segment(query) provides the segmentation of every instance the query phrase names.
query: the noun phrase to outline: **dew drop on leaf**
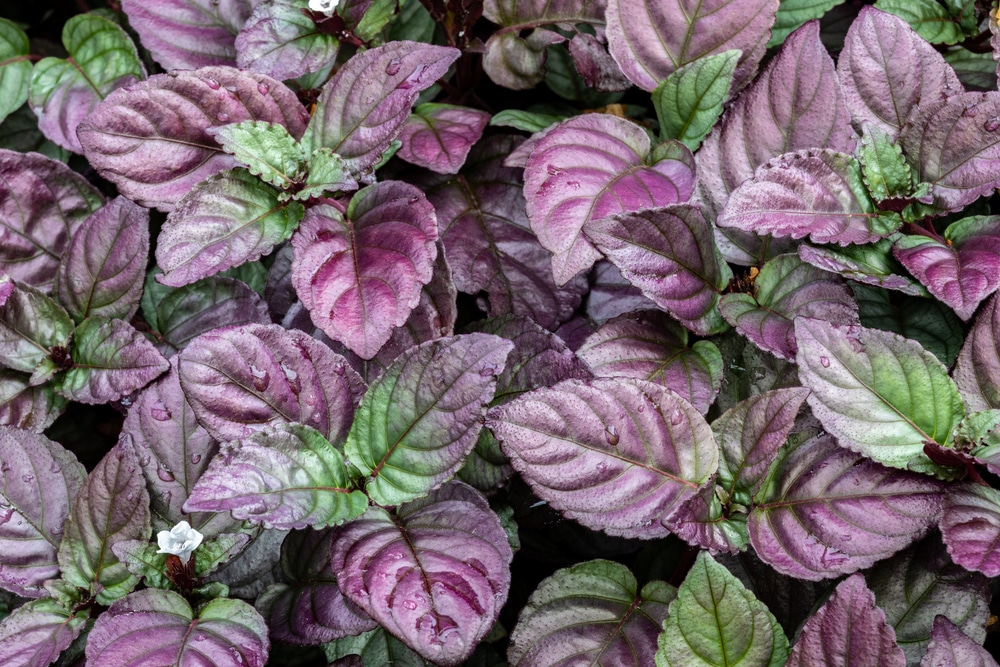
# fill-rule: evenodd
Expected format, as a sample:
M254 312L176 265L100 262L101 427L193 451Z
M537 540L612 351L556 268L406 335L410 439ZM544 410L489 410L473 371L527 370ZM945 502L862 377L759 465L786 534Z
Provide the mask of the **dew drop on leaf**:
M387 65L385 69L386 74L390 76L396 75L399 71L401 67L401 60L398 58L392 58Z
M190 459L192 464L198 464L202 459L202 455L200 454L193 454Z
M219 112L216 117L218 121L223 122L227 122L230 118L229 114L224 112Z
M992 133L999 129L1000 129L1000 117L994 116L987 119L984 124L984 129L988 132Z
M212 78L206 78L205 83L213 90L219 90L220 86L219 82Z
M683 420L683 414L678 408L672 411L669 419L671 424L675 426L679 425Z
M608 444L613 447L618 445L619 440L619 436L616 427L612 424L608 424L605 429L605 438Z
M825 356L821 356L819 360L820 360L820 364L825 368L829 368L830 366L830 360Z
M269 93L269 88L266 84L262 83L260 83L257 87L258 91L263 95L265 95Z
M29 474L24 474L21 479L25 483L30 484L34 481L35 477L34 476Z
M172 472L161 463L158 466L157 471L157 475L160 480L164 482L171 482L175 481L175 477Z

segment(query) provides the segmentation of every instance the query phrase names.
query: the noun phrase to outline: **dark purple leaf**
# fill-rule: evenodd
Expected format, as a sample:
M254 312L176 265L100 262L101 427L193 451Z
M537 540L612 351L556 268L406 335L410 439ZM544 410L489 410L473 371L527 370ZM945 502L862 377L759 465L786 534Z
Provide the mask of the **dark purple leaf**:
M339 47L337 38L322 31L300 3L289 0L257 3L249 19L240 28L235 41L236 63L241 69L251 69L279 80L293 79L320 70L335 60Z
M61 162L33 153L26 154L0 148L0 266L12 279L47 290L53 281L61 258L79 225L103 204L103 197L88 181Z
M258 120L283 125L294 138L302 137L309 115L291 90L270 77L229 67L215 66L192 71L180 71L159 75L112 93L79 126L78 135L87 158L98 172L117 186L121 194L143 205L169 211L196 184L216 173L233 167L237 164L206 131L210 128L250 120ZM227 6L240 0L226 0Z
M1000 576L1000 492L988 486L970 482L951 486L944 498L940 525L942 536L952 560L966 569L981 572L990 577Z
M590 290L587 296L586 311L588 317L599 325L622 314L642 310L655 309L655 304L642 295L641 291L625 279L617 267L609 261L599 260L593 267L590 277Z
M951 66L946 63L942 55L923 39L901 18L872 7L864 7L848 31L836 70L843 88L844 98L856 124L871 121L895 137L919 105L932 103L965 91Z
M943 241L920 235L904 236L896 241L893 248L894 255L935 297L953 309L960 318L969 321L981 302L1000 287L1000 216L975 216L955 222L945 230Z
M240 439L271 426L283 423L299 423L315 428L333 443L340 443L346 435L364 384L344 358L302 332L284 329L276 325L247 324L203 334L191 342L180 355L180 380L186 396L200 423L219 441Z
M398 138L402 144L397 154L404 160L442 174L455 174L461 169L472 146L478 142L490 118L486 112L466 107L429 103L418 106L404 124Z
M746 336L756 345L783 359L794 361L797 349L793 321L796 317L803 316L841 324L859 324L858 307L850 288L845 281L837 276L806 263L795 254L779 255L762 266L753 283L752 293L735 292L724 295L719 306L721 314L740 333Z
M54 599L31 601L15 610L0 623L0 653L4 658L4 667L43 667L56 661L61 653L70 646L85 628L90 610L71 612Z
M876 606L874 594L866 587L863 575L856 574L841 582L827 601L805 624L790 654L786 667L905 667L906 659L902 651L895 643L895 632L886 622L884 612Z
M296 253L291 276L296 291L315 322L332 339L340 341L364 359L371 359L388 340L394 328L403 325L420 300L421 287L431 280L436 253L437 227L434 209L420 190L404 182L384 181L356 193L345 213L329 203L311 207L292 241Z
M267 620L272 639L300 645L315 645L358 634L377 627L376 623L341 593L337 583L336 574L331 565L331 549L338 534L335 529L319 530L291 531L281 545L281 566L289 582L274 585L258 598L255 605Z
M554 254L552 268L556 284L563 285L579 272L589 269L601 255L581 233L585 224L621 212L685 202L690 198L695 185L693 156L686 147L676 142L668 143L664 160L650 157L651 141L641 127L624 119L606 114L590 114L571 118L551 128L534 146L524 171L524 191L530 223L542 246Z
M423 657L439 665L458 665L470 655L478 642L490 631L508 595L512 552L499 519L479 493L459 482L452 482L428 497L400 507L395 517L380 507L371 507L363 516L338 531L333 549L332 566L343 594Z
M578 355L600 377L619 377L646 380L659 384L679 394L704 414L714 401L722 382L723 361L718 349L710 341L698 341L688 348L688 332L660 311L647 310L625 314L608 321L589 337L578 350Z
M769 487L751 512L748 527L751 541L758 555L779 572L803 579L818 580L858 571L908 546L936 523L941 501L941 484L930 477L887 468L839 446L831 435L822 435L797 446L777 464L773 487Z
M926 290L903 270L902 266L892 256L892 243L901 236L897 232L883 239L861 246L853 245L844 247L834 246L813 247L805 244L798 246L797 250L801 259L824 270L839 274L843 277L865 284L899 291L912 296L928 296Z
M632 84L621 70L602 42L598 37L582 32L577 32L569 42L568 49L573 59L577 71L587 86L601 92L609 92L626 91Z
M281 544L289 531L267 530L260 529L256 534L253 540L242 550L238 556L221 567L210 577L211 581L223 583L229 587L231 596L249 599L257 597L269 586L279 581L282 577L281 569L278 564Z
M601 378L588 382L569 380L551 387L533 391L490 411L486 424L501 443L512 464L539 497L564 514L590 528L625 538L655 539L669 534L662 522L684 501L695 494L709 479L718 466L718 448L704 417L687 402L662 386L638 380Z
M267 661L270 645L265 621L250 605L239 600L220 598L211 600L195 613L187 601L175 592L155 588L139 591L117 602L101 615L90 632L86 650L87 666L92 667L135 667L157 665L188 665L203 664L215 667L262 667Z
M6 426L0 426L0 536L0 586L26 597L42 597L47 595L42 586L43 581L59 576L59 567L56 557L69 509L86 476L86 472L74 455L44 436Z
M130 437L125 435L89 474L74 502L58 552L58 559L63 578L70 583L95 593L99 604L107 605L129 593L138 582L138 578L131 574L111 551L113 545L123 540L148 539L151 530L149 499L137 454Z
M58 395L49 383L31 386L29 375L0 368L0 425L7 425L39 433L45 430L62 412L68 402L64 397Z
M257 0L158 0L154 3L137 0L122 0L122 9L128 17L130 26L139 34L143 46L149 50L156 61L166 70L187 70L212 65L234 65L237 53L234 43L237 34L249 17Z
M979 313L971 329L959 354L954 373L955 381L970 413L993 408L1000 408L1000 327L1000 297L994 296Z
M588 222L585 229L588 237L621 271L626 278L659 307L667 311L687 328L699 335L718 333L727 327L717 308L721 292L728 284L733 275L716 248L710 227L698 207L679 205L624 213Z
M641 667L653 665L657 640L670 603L676 596L676 589L662 581L652 581L640 590L635 578L625 566L607 560L595 560L559 570L539 584L520 612L517 624L512 632L507 657L513 667L565 664L583 661L592 665L615 665L619 667Z
M38 373L41 377L33 377L30 384L34 385L45 380L56 370L50 358L53 348L66 348L73 333L73 323L64 309L57 303L35 288L4 279L4 285L13 285L12 289L5 288L8 297L0 308L0 365L27 373Z
M381 505L397 505L425 495L452 477L475 444L480 432L487 405L493 398L498 376L504 369L506 358L514 346L511 342L493 335L473 333L425 343L403 354L370 386L359 407L344 449L349 461L367 477L365 489L373 501Z
M456 49L413 42L402 41L389 43L360 53L351 58L324 87L303 140L307 153L325 146L342 157L353 174L369 173L401 130L420 92L434 84L460 55Z
M91 315L102 315L112 318L131 319L138 309L149 251L149 212L122 197L118 197L89 217L75 233L59 267L56 288L59 300L78 323Z
M990 652L979 643L971 639L959 628L944 616L937 616L935 620L927 652L920 663L920 667L994 667L998 664Z
M653 2L649 0L609 0L607 14L607 32L610 52L629 79L639 87L650 92L663 80L680 67L705 56L736 48L743 52L734 76L734 89L739 89L752 78L765 51L779 4L777 0L670 0L663 2Z

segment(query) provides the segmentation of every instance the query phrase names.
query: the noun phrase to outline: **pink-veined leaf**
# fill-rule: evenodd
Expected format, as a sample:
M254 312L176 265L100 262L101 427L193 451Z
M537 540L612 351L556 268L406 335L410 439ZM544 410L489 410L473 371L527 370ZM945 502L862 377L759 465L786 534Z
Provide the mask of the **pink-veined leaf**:
M981 572L991 578L1000 574L1000 492L988 486L968 482L951 486L945 497L940 525L942 536L952 560L966 569Z
M43 667L56 661L59 657L85 629L90 610L86 609L75 612L68 610L55 599L44 599L29 602L16 609L0 623L0 653L4 658L5 667Z
M958 356L954 373L955 382L970 413L991 409L1000 408L1000 333L1000 297L994 295L979 312Z
M997 662L988 650L983 647L980 643L973 640L951 621L943 615L935 618L930 642L926 653L920 663L920 667L997 667Z
M442 104L427 103L417 107L403 125L399 138L402 144L396 154L403 160L441 174L455 174L461 169L472 146L478 142L490 118L488 113L467 107Z

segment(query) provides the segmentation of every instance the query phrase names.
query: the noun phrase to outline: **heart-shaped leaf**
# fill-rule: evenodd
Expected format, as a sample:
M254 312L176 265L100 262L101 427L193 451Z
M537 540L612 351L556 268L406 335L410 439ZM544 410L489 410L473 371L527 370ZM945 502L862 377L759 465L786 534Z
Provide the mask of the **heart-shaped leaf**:
M994 296L979 313L960 351L954 373L954 379L970 413L993 408L1000 408L1000 335L1000 297Z
M944 616L940 616L935 619L930 642L927 652L920 663L920 667L996 667L997 663L989 651L979 643L971 639L959 628Z
M706 55L679 68L660 83L653 92L653 101L660 127L660 137L665 140L677 139L694 152L717 121L729 96L735 70L742 53L737 50L731 50L713 55Z
M698 341L688 348L688 332L660 311L645 310L622 315L606 322L586 339L577 352L580 358L600 377L623 377L650 381L662 385L683 397L702 413L706 413L714 401L722 382L723 361L718 349L710 341Z
M31 667L48 665L56 661L61 653L69 647L85 628L90 610L70 611L54 599L44 599L29 602L16 609L0 623L0 654L11 667Z
M687 328L699 335L718 333L728 327L717 309L721 291L729 284L732 274L716 247L711 229L698 207L678 205L618 214L589 222L585 228L587 236L621 271L626 278L659 307L666 310Z
M895 643L895 632L886 622L885 613L875 605L875 595L866 587L863 575L855 574L841 582L824 605L805 623L786 663L787 667L904 667L907 663L903 652Z
M44 436L6 426L0 427L0 499L0 586L26 597L41 597L47 595L42 586L43 581L58 576L59 568L56 557L71 503L82 485L87 473L74 455Z
M608 0L607 31L610 52L628 78L640 88L650 91L680 67L705 56L735 49L742 52L734 77L735 88L739 89L752 78L764 53L779 4L777 0L709 0L668 0L664 2L651 2L647 0Z
M496 377L504 370L506 358L514 346L511 342L488 334L473 333L424 343L399 356L372 385L362 399L345 446L345 453L352 464L368 477L365 488L372 500L381 505L396 505L423 496L449 479L475 445L487 406L496 388Z
M534 144L524 172L524 191L530 223L542 246L554 254L552 268L556 283L562 286L579 272L589 268L601 255L582 233L585 224L621 212L686 202L694 190L694 165L690 150L678 143L669 144L666 159L650 158L650 139L642 128L624 119L606 114L590 114L571 118L553 127Z
M299 331L284 329L276 325L249 324L206 333L193 340L180 355L179 372L184 393L200 423L219 441L243 439L260 430L282 423L300 423L314 428L333 443L343 442L363 388L363 382L343 358L318 341Z
M451 105L426 103L417 107L403 125L399 138L402 143L397 155L404 160L442 174L455 174L461 169L472 146L478 142L490 118L488 113L470 108Z
M434 209L418 188L402 182L384 181L357 192L345 212L330 204L321 204L310 208L292 242L296 253L291 278L297 293L316 324L330 337L341 342L364 359L371 359L391 336L393 328L403 325L420 299L421 287L431 280L436 253L437 227Z
M333 547L332 566L343 594L423 657L439 665L457 665L463 662L492 627L508 595L512 551L499 519L479 493L459 482L452 482L428 497L400 507L395 517L380 507L371 507L364 515L339 530Z
M983 573L990 577L1000 575L1000 553L995 546L1000 540L1000 492L988 486L969 482L951 486L945 497L940 525L943 540L953 561L967 569Z
M950 474L947 469L930 461L924 453L925 442L932 441L946 446L951 442L952 432L965 413L961 397L942 363L915 342L889 332L853 326L839 326L807 318L798 318L794 324L798 346L797 360L802 383L813 391L808 400L814 414L842 445L889 466L942 475Z
M4 17L0 22L0 73L0 100L0 124L4 121L9 115L23 105L27 99L32 69L32 65L29 59L30 46L28 37L18 25Z
M41 433L60 415L68 402L65 398L57 394L49 383L31 386L29 375L0 368L0 424Z
M78 127L77 134L91 166L117 186L120 193L142 205L168 211L197 184L212 175L235 166L235 159L224 152L206 130L251 119L284 125L293 137L301 137L309 116L293 92L278 81L251 71L217 66L158 75L110 94ZM242 0L226 0L228 6ZM195 0L173 0L181 3Z
M290 0L276 0L272 2L256 4L251 15L241 27L235 41L236 63L241 69L251 69L278 80L288 80L321 70L335 59L339 49L339 42L336 37L322 30L309 14L303 10L301 4Z
M829 435L821 435L794 448L775 464L769 484L760 490L758 501L751 513L748 526L751 541L758 555L778 572L802 579L817 580L855 572L895 553L919 538L936 523L941 501L941 484L929 477L887 468L842 447Z
M0 365L27 373L33 373L44 365L51 366L50 356L56 347L65 353L73 332L73 324L68 314L60 305L38 290L9 280L0 274L0 285L6 295L0 307ZM50 369L39 381L44 381L54 369ZM32 377L31 385L39 384Z
M511 634L508 659L513 667L547 664L552 665L575 660L586 660L595 665L614 664L623 667L640 667L651 665L656 651L656 639L670 603L677 594L673 587L661 581L651 581L640 590L635 578L624 565L605 560L594 560L557 571L539 584L519 614L518 622Z
M883 288L887 290L896 290L912 296L928 296L926 289L906 273L903 267L892 255L892 244L901 236L897 233L865 245L852 245L841 247L835 245L816 247L804 244L799 246L797 250L801 259L824 270L839 274L843 277L865 284Z
M718 465L718 449L707 423L693 406L663 386L639 380L599 378L588 382L568 380L549 388L535 390L490 411L486 424L501 443L512 464L539 497L567 516L590 528L623 537L653 539L669 534L662 522L711 478Z
M98 618L89 634L86 650L87 664L94 667L136 667L153 664L187 664L193 661L202 661L220 667L262 667L267 661L270 645L265 621L252 607L243 601L225 598L214 599L198 609L197 614L183 597L171 591L152 588L136 592L117 602Z

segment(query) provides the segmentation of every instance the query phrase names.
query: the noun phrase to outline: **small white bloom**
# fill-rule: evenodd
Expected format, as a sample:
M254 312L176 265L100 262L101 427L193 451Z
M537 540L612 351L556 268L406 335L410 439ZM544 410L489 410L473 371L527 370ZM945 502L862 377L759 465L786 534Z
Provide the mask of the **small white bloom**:
M199 546L203 539L203 535L191 527L187 521L181 521L169 531L160 531L157 536L159 549L156 553L167 553L179 556L182 562L187 563L193 550Z
M340 0L309 0L309 8L313 11L322 13L329 17L333 15L340 3Z

